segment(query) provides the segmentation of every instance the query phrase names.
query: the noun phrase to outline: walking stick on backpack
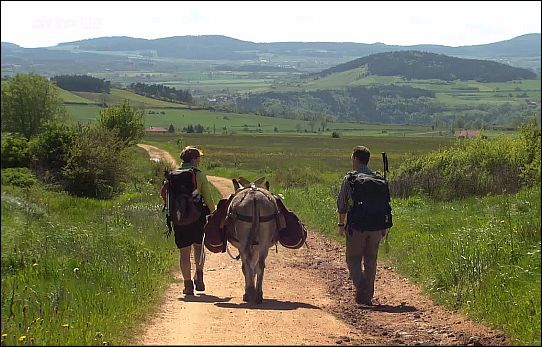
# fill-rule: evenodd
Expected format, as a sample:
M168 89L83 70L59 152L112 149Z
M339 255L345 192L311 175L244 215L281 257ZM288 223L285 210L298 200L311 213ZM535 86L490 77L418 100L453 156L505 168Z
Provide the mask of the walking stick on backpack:
M166 192L166 200L165 204L162 209L162 212L166 211L166 223L168 230L166 233L168 239L172 231L170 211L170 202L169 191L170 187L168 182L168 186ZM165 168L164 173L165 179L169 178L168 177L168 170L166 169Z
M383 168L384 174L384 178L386 178L386 173L389 172L388 165L388 160L386 152L382 152L383 165L384 169Z
M386 152L382 152L383 168L384 178L387 179L387 172L389 172L388 164L388 160ZM385 253L388 253L389 251L389 245L388 241L389 229L388 229L384 238L384 249Z

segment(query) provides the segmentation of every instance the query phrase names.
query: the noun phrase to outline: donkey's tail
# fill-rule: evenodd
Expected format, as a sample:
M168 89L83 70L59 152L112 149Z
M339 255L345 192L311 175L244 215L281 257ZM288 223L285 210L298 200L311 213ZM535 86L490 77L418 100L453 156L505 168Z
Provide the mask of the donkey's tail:
M251 194L251 196L253 200L253 204L252 223L250 233L248 237L248 241L247 244L250 248L253 245L258 237L258 231L260 220L260 213L259 209L257 205L257 199L255 195L256 194Z

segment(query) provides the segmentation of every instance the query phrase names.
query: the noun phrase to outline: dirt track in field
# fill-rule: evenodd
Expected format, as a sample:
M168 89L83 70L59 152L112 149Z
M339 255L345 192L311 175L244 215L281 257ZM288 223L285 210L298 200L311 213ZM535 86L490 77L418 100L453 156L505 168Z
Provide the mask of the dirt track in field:
M317 233L309 231L307 242L309 246L294 250L278 247L278 254L272 248L267 259L263 286L264 300L261 305L244 303L242 299L244 284L240 261L233 260L227 253L213 253L206 251L204 275L206 290L187 297L182 294L183 284L179 269L175 269L175 281L169 285L161 304L143 326L141 335L134 338L132 344L139 345L338 345L506 345L510 342L502 333L473 322L456 312L450 312L432 303L416 286L400 276L389 267L378 265L375 289L375 306L368 307L355 304L353 287L349 279L345 263L344 245L324 238ZM231 180L208 175L209 181L225 196L233 191ZM151 158L164 158L176 163L175 159L168 153L152 146L138 145L148 151ZM229 245L232 255L237 255L237 250Z

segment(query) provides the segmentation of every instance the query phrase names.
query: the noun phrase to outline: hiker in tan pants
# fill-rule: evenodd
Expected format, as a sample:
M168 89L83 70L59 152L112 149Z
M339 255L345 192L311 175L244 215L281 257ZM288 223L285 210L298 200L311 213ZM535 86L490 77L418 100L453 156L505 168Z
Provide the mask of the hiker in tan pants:
M346 215L352 206L352 190L347 178L345 175L337 198L338 226L338 231L341 236L346 236L346 260L351 280L352 280L356 290L356 294L355 299L358 304L368 305L372 305L372 299L374 292L374 286L376 271L378 249L381 239L386 234L387 230L366 231L354 229L351 224L345 224ZM357 172L368 174L374 174L367 166L370 156L370 150L364 146L358 146L353 149L352 158L352 168Z

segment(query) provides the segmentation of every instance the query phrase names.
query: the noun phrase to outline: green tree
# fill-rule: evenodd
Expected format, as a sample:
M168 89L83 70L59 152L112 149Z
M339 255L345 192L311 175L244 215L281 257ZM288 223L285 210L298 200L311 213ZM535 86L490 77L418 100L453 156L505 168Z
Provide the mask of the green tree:
M22 134L29 140L33 135L40 133L48 122L61 121L66 119L67 113L62 100L59 95L55 86L49 81L45 77L33 74L17 74L13 79L6 82L1 91L1 125L2 131L14 132Z
M127 99L121 104L101 110L98 120L98 125L101 127L113 130L117 132L117 134L126 146L130 146L135 144L144 136L144 112L133 107L129 103Z

